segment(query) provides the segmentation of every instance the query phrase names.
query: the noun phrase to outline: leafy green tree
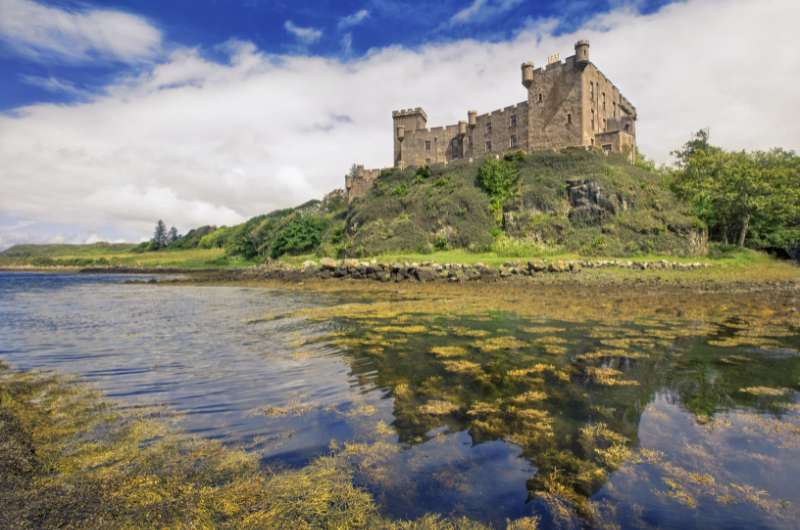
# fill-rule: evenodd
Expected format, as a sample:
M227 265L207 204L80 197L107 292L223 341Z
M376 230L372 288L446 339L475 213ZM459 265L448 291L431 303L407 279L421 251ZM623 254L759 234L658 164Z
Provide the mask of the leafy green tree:
M520 178L516 164L510 160L489 158L483 162L478 171L477 184L489 195L491 208L496 220L501 224L503 216L503 209L512 199L518 195Z
M800 216L798 204L800 180L800 158L792 152L776 149L768 152L726 151L709 143L709 132L701 129L680 151L673 152L678 162L678 169L674 174L673 189L677 194L691 203L697 213L708 225L713 235L726 244L733 239L742 248L751 236L758 247L779 245L785 249L797 242L797 223Z
M166 226L162 220L158 220L155 228L153 237L151 240L151 248L154 250L159 250L165 247L168 243L168 236Z

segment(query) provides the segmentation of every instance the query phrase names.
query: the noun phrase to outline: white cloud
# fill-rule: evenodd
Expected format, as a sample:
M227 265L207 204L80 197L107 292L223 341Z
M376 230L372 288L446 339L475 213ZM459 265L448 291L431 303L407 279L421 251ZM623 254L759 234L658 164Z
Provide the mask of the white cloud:
M312 27L302 27L297 25L290 20L288 20L283 24L286 31L294 35L296 39L305 45L310 45L316 43L322 37L323 31Z
M354 161L378 168L392 164L391 109L424 106L433 126L457 122L472 108L485 112L526 99L519 78L519 63L532 59L540 66L552 51L568 56L576 39L589 38L591 58L639 109L638 138L642 152L662 163L698 128L711 127L712 141L728 148L800 148L800 122L791 118L798 102L796 89L800 62L794 48L796 20L800 19L800 5L794 0L695 0L671 5L647 16L625 7L592 20L573 33L554 35L551 21L527 26L508 41L488 43L466 40L425 46L414 50L388 46L344 63L332 58L266 55L249 43L233 41L221 47L230 57L223 63L210 61L197 50L180 49L135 77L118 80L93 98L72 106L37 104L0 117L0 213L49 225L39 232L42 241L59 231L57 225L83 228L79 241L96 232L100 237L136 239L149 235L158 217L184 231L195 225L231 223L281 207L299 204L343 185L343 176ZM0 223L0 242L12 240L4 225ZM72 241L77 228L62 231Z
M47 77L31 75L21 75L22 81L30 85L39 87L50 92L68 94L68 95L80 97L89 95L88 92L78 87L73 83L67 80L59 79L52 76Z
M472 3L455 13L448 21L447 26L455 26L482 22L499 15L507 12L521 4L523 0L473 0Z
M369 11L365 9L362 9L350 15L343 17L339 20L338 25L339 30L342 30L356 26L363 22L369 15Z
M46 6L30 0L0 0L0 39L17 52L37 61L54 61L81 62L98 59L128 62L136 62L155 57L161 46L161 32L144 18L116 10L98 9L69 10Z

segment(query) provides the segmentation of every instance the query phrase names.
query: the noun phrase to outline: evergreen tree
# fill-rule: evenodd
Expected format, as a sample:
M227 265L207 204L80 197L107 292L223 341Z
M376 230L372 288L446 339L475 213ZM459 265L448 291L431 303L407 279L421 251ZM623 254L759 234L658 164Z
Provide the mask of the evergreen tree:
M168 236L166 226L163 220L158 220L151 243L152 250L159 250L167 245L168 241Z
M167 237L167 243L168 245L172 245L173 243L177 242L180 237L177 230L175 226L172 226L169 230Z

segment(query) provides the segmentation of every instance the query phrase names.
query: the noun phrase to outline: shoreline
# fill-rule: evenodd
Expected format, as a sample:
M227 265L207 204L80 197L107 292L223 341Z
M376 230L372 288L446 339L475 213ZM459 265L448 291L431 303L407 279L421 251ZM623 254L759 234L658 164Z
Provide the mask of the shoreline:
M548 261L538 260L510 260L501 265L420 262L384 263L351 259L337 260L323 258L318 261L309 260L301 264L271 263L243 268L128 267L75 267L71 266L39 267L28 266L0 267L0 272L17 272L63 274L176 275L184 277L141 280L131 279L128 283L252 283L285 286L311 284L319 286L326 283L354 285L359 284L378 286L431 284L461 286L483 284L535 285L558 284L598 288L620 287L627 288L685 287L703 291L781 289L800 290L800 267L787 262L787 266L760 268L733 268L707 262L639 261L607 259L587 259Z

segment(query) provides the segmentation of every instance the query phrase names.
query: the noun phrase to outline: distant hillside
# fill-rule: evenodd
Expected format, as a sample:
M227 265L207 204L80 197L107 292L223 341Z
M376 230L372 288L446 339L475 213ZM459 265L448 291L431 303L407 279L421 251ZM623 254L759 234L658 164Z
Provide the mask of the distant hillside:
M95 256L107 254L111 252L126 252L132 249L134 245L130 243L110 243L101 242L92 244L20 244L10 247L4 251L0 252L0 256L7 258L51 258L67 256L74 257L83 257L90 258Z

